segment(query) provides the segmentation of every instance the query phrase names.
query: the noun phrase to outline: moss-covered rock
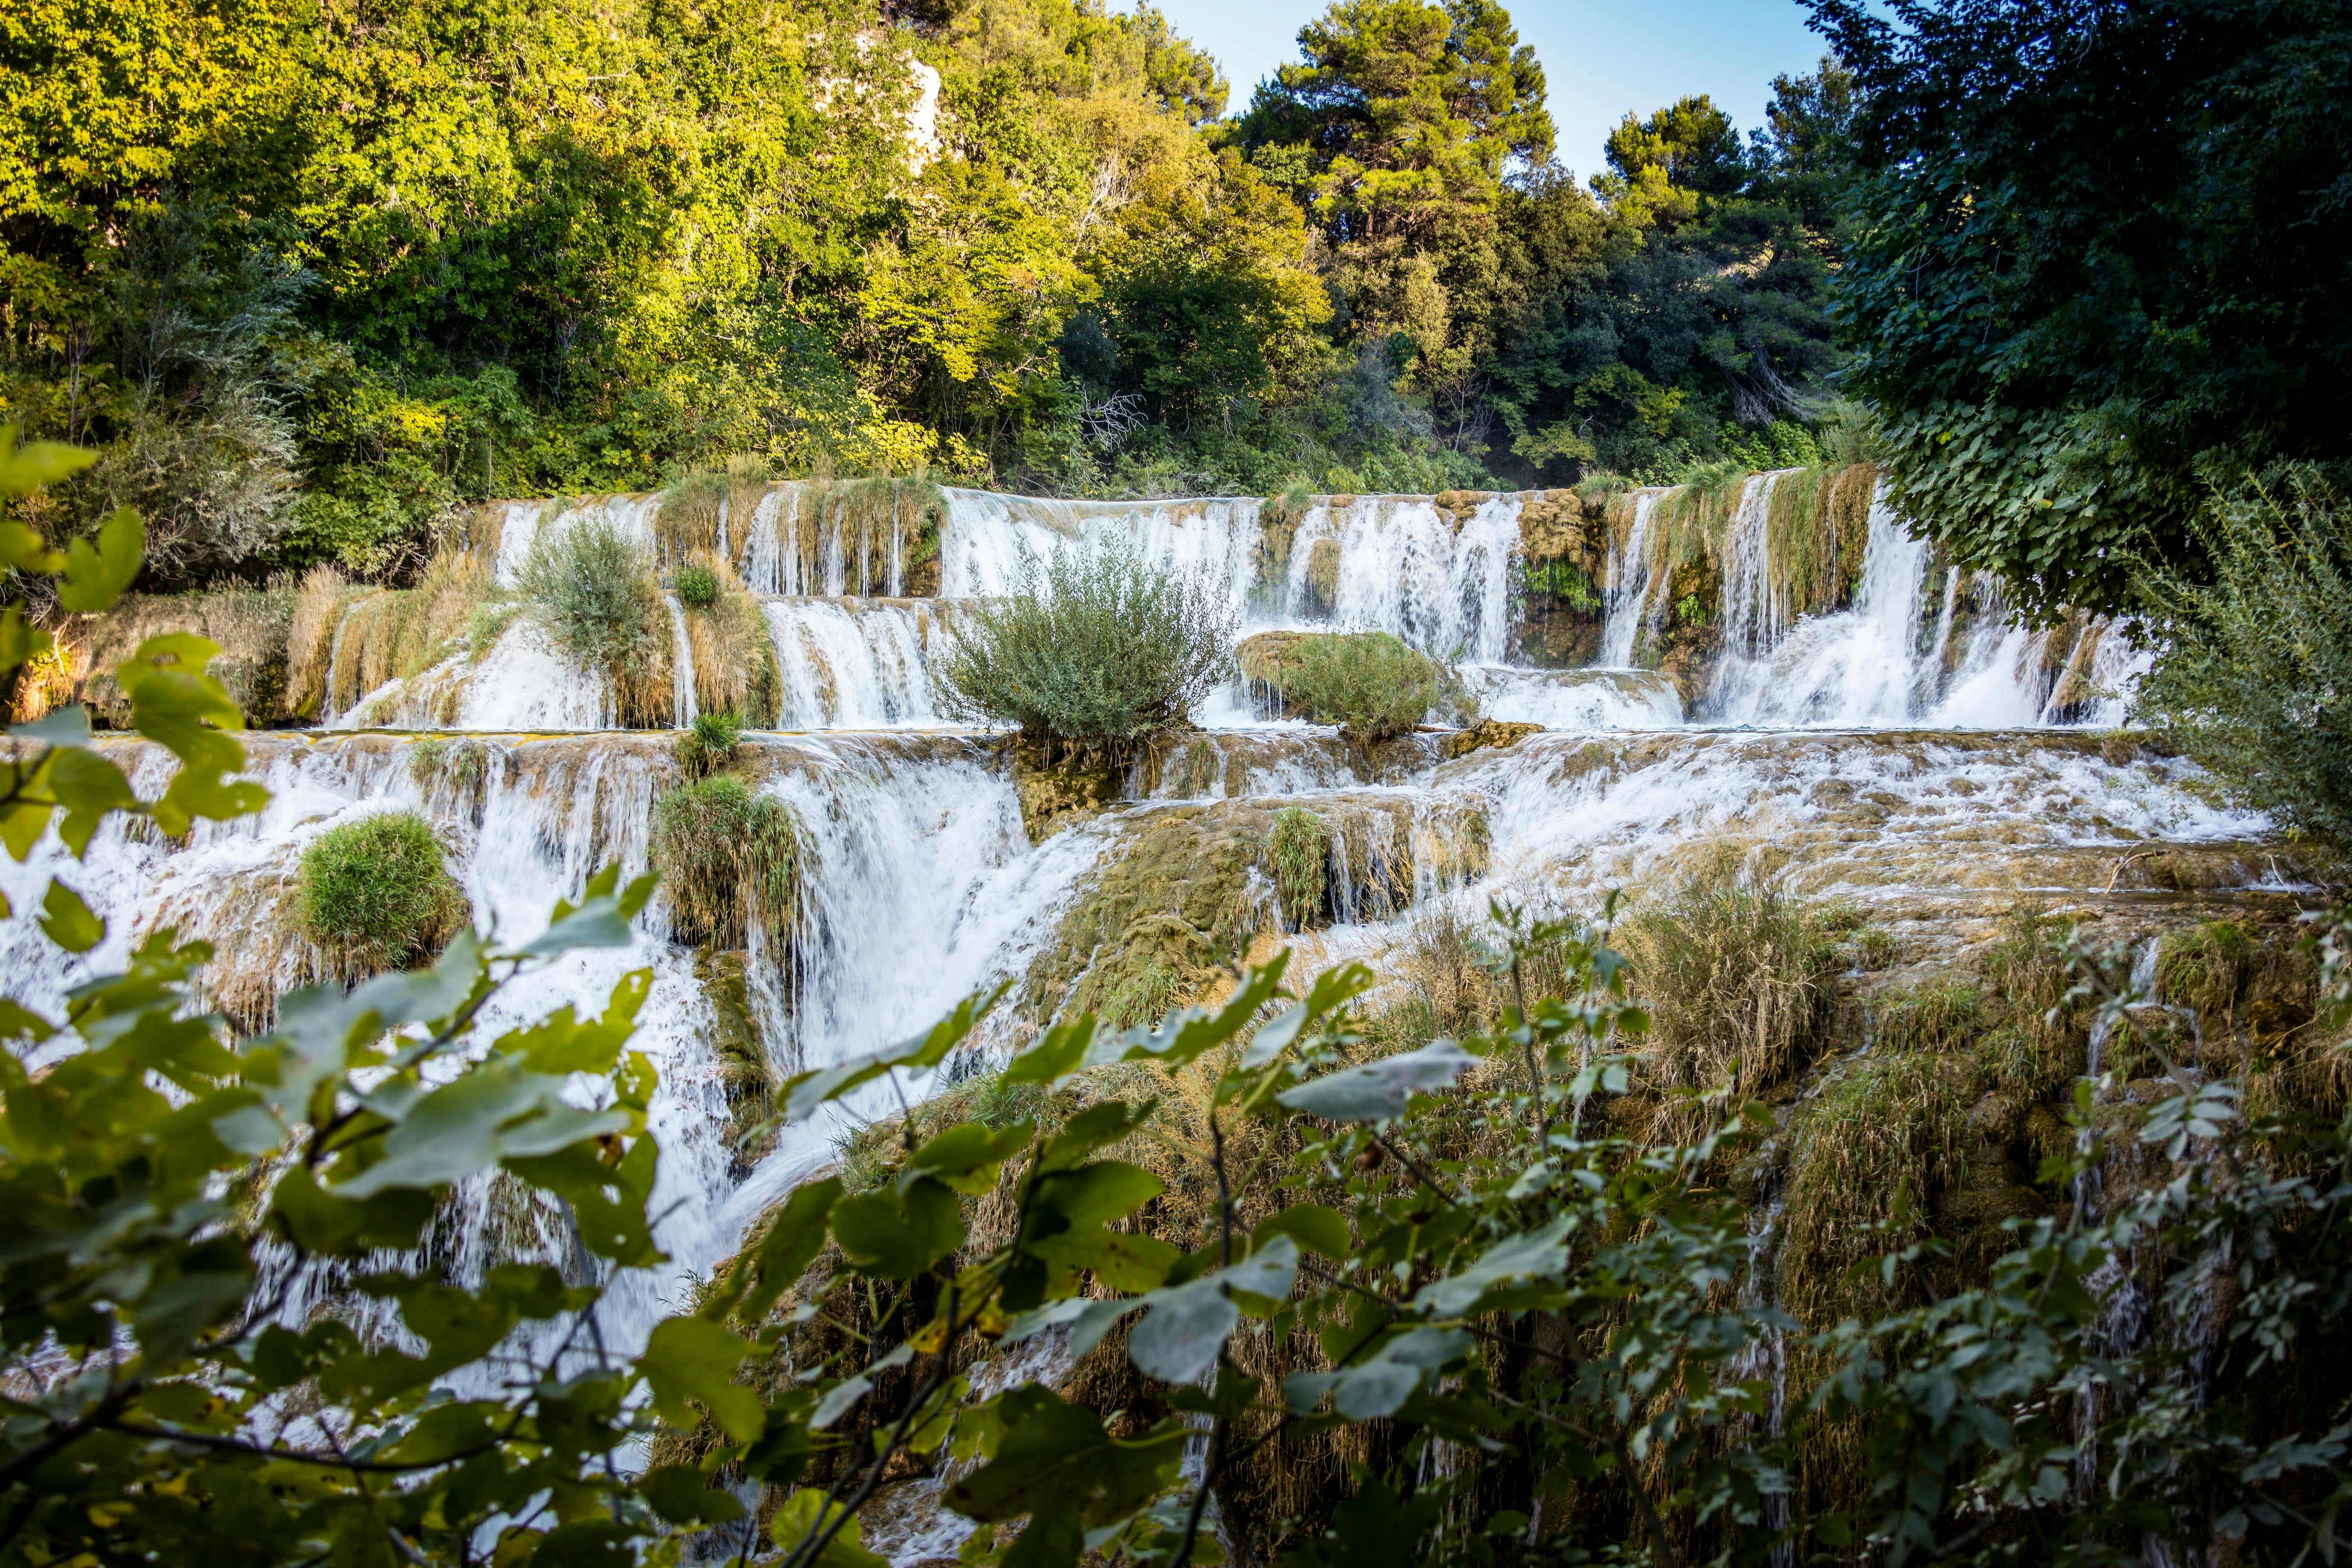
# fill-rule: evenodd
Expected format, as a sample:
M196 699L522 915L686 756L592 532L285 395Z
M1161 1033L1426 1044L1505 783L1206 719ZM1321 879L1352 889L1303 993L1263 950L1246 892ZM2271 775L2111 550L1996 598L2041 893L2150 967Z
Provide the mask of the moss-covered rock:
M1020 736L1009 742L1010 761L1025 831L1034 846L1066 829L1093 818L1120 799L1127 768L1103 748L1055 748L1035 737Z
M1387 795L1332 795L1297 805L1264 797L1139 810L1123 820L1028 974L1030 1009L1039 1017L1091 1010L1124 1024L1152 1018L1214 989L1262 934L1398 917L1423 894L1459 884L1485 873L1488 862L1486 821L1479 807L1457 802L1422 803ZM1318 888L1314 862L1320 849L1322 875Z
M1537 724L1489 719L1480 720L1456 734L1444 737L1444 756L1452 760L1486 748L1508 748L1530 735L1542 733L1543 727Z

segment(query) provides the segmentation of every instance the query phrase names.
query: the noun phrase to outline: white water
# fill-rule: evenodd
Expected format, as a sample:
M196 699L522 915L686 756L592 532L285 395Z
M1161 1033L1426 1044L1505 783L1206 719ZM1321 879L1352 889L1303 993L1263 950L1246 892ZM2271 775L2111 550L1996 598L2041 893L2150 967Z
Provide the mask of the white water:
M1680 695L1672 681L1655 672L1626 669L1528 670L1472 664L1458 671L1459 679L1478 701L1480 716L1509 722L1538 724L1549 729L1582 730L1676 728L1685 722Z
M927 643L944 633L944 616L936 602L772 598L763 605L783 685L780 728L790 730L937 727L941 721L926 661Z
M692 727L698 716L694 657L685 611L676 593L666 593L664 597L673 632L673 725L681 729Z
M1624 538L1612 538L1609 578L1604 591L1605 622L1598 663L1603 667L1622 668L1633 666L1637 640L1651 620L1652 560L1649 541L1650 522L1664 490L1643 490L1635 495L1630 526Z

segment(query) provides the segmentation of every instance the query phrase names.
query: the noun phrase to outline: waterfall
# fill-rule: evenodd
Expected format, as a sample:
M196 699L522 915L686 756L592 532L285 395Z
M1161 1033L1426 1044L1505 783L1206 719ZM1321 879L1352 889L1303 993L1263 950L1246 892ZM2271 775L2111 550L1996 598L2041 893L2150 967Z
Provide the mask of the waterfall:
M499 532L494 565L495 580L503 588L516 587L531 552L541 538L553 538L585 524L601 521L645 550L649 559L657 559L660 552L656 523L662 501L659 493L640 496L624 495L579 498L570 502L509 507Z
M1007 596L1022 584L1028 563L1046 560L1056 547L1123 532L1131 539L1142 562L1195 579L1230 604L1238 617L1248 604L1257 572L1261 542L1260 503L1253 499L1199 499L1124 503L1032 498L952 488L946 490L947 517L940 538L941 597L961 599Z
M1775 588L1768 521L1772 474L1752 477L1734 517L1724 595L1723 647L1698 712L1704 722L1753 727L1926 726L2001 729L2070 723L2111 725L2121 722L2131 685L2147 659L2101 621L2080 616L2064 627L2032 631L2014 621L1991 580L1945 568L1941 595L1930 591L1938 566L1935 549L1910 530L1880 490L1870 508L1860 578L1850 607L1790 622L1785 601Z
M665 593L664 597L673 630L673 724L680 729L691 728L698 716L693 652L684 608L675 593Z
M932 726L940 723L926 662L926 644L941 632L940 611L929 601L880 601L852 599L791 599L771 598L763 605L782 682L782 729L875 728Z
M1440 658L1472 664L1499 664L1506 656L1511 632L1511 570L1519 553L1518 500L1506 496L1481 502L1470 517L1451 524L1427 497L1373 496L1310 509L1292 541L1276 624L1302 624L1313 620L1318 599L1328 601L1325 616L1331 629L1385 632ZM1326 592L1318 583L1317 550L1328 546L1336 552L1336 574Z
M1685 720L1680 695L1672 681L1655 672L1612 668L1570 671L1533 671L1488 666L1466 666L1459 673L1464 685L1477 700L1481 716L1513 723L1533 723L1550 729L1588 730L1680 727Z
M1606 618L1598 663L1602 666L1622 668L1633 664L1637 639L1645 625L1652 574L1649 532L1652 516L1664 492L1646 490L1635 494L1630 525L1623 540L1611 540L1610 571L1604 599Z

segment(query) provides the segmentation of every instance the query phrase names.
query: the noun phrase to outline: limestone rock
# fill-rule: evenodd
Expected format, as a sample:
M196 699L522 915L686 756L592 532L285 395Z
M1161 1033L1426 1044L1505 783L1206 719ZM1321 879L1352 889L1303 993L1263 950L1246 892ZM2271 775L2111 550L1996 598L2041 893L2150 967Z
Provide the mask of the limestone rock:
M1489 719L1481 720L1447 739L1444 744L1444 756L1451 760L1487 747L1507 748L1529 735L1541 733L1544 727L1535 724Z

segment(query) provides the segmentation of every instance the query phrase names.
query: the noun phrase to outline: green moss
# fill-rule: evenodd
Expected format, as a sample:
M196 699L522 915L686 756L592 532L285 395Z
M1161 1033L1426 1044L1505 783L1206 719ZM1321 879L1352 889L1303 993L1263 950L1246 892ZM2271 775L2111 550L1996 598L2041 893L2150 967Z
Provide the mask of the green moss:
M302 931L320 950L331 972L346 980L431 961L468 917L469 906L462 890L444 866L442 847L430 824L412 812L379 814L331 829L314 841L303 853L298 879L298 898Z
M733 762L739 754L741 726L739 717L730 710L698 715L691 727L678 735L674 745L679 764L690 779L700 780Z
M2244 927L2233 920L2217 920L2166 933L2159 945L2156 970L2156 988L2158 1000L2190 1007L2210 1021L2227 1020L2257 959L2256 945Z
M1316 633L1270 632L1249 638L1236 650L1244 676L1276 692L1286 715L1340 726L1350 738L1366 745L1406 732L1425 720L1441 699L1444 673L1437 664L1389 633Z
M655 805L651 855L669 904L674 935L682 942L730 948L743 946L751 929L757 926L772 944L781 944L791 932L798 894L798 839L789 810L776 799L753 795L739 779L723 775L680 787L660 798Z
M471 738L436 736L415 742L408 752L408 770L412 780L428 791L442 789L462 797L472 797L486 781L491 758L491 747L484 741Z
M1330 831L1314 812L1295 805L1277 811L1265 845L1265 860L1274 880L1277 902L1286 925L1293 931L1307 929L1322 914L1326 901L1331 840Z

